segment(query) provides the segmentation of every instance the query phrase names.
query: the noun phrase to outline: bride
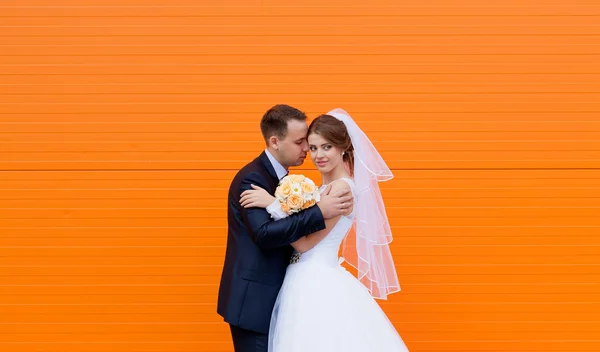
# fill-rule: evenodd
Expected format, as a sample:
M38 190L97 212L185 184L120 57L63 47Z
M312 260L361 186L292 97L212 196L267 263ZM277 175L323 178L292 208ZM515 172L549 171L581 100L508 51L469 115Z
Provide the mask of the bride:
M389 246L392 236L378 183L391 179L393 175L370 140L343 109L336 109L316 118L309 127L308 140L311 158L322 176L321 192L331 184L331 191L342 188L350 189L354 198L354 207L348 214L326 221L326 229L309 235L292 244L295 250L272 313L269 335L269 352L388 352L409 351L390 321L374 299L386 299L388 294L401 291ZM242 193L241 204L246 207L264 207L277 220L286 216L274 197L261 188L253 186L253 190ZM344 260L358 270L358 280L340 265ZM342 257L337 257L342 245Z

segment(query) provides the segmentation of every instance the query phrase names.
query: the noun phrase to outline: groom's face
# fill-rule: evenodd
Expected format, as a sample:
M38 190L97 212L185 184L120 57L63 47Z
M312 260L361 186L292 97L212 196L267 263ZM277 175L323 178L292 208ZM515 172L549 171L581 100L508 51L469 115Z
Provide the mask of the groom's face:
M299 166L303 164L308 152L308 145L307 138L308 126L305 121L293 120L289 120L287 127L287 132L286 136L283 140L279 140L279 150L278 148L279 159L282 165L286 167Z

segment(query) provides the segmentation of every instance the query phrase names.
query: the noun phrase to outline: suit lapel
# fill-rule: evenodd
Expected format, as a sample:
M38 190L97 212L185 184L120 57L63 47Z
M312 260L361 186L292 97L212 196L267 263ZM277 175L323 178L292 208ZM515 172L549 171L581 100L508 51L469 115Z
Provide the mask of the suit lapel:
M260 161L271 177L273 181L274 187L273 189L276 188L279 183L279 179L274 168L269 159L264 151L260 154L259 159Z

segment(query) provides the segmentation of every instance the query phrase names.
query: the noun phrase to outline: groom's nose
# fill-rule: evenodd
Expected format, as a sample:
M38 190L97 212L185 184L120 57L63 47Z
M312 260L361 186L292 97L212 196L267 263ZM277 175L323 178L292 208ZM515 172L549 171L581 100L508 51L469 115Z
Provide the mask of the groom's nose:
M309 148L308 143L309 142L305 141L303 143L303 150L306 154L309 150Z

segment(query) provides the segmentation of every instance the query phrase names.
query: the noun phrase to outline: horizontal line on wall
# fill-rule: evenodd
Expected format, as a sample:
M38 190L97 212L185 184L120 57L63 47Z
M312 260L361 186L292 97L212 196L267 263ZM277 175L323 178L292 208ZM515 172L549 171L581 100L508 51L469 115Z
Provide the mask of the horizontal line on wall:
M484 75L539 75L584 75L588 76L593 75L600 75L600 72L540 72L536 73L526 72L470 72L466 73L448 72L404 73L359 73L355 72L341 73L327 73L326 76L372 76L385 75L386 77L395 76L405 76L409 75L414 76L422 75L426 76L435 75L451 75L455 76L466 75L475 75L479 76ZM187 73L183 74L173 73L142 73L138 74L132 73L117 73L109 74L105 73L101 74L77 73L18 73L14 74L10 73L0 73L0 76L81 76L89 77L90 76L100 76L104 77L108 75L115 76L184 76L188 77L199 76L259 76L263 77L268 76L281 76L281 73L274 73L270 74L260 73L205 73L199 74ZM4 66L19 67L34 66L38 67L57 66L66 67L64 66L91 67L98 67L103 65L77 64L50 64L10 65L0 64L0 67ZM306 73L285 73L286 76L306 76ZM113 65L119 67L138 67L144 65L135 65ZM173 67L186 66L185 64L172 64ZM574 63L564 63L572 65ZM557 111L547 111L551 113ZM160 67L158 66L149 66L152 67Z
M75 35L71 34L67 35L62 34L52 35L26 35L0 35L0 38L93 38L116 37L189 37L279 37L317 37L321 38L326 37L349 37L353 38L358 37L549 37L566 36L570 37L593 36L600 36L600 33L543 33L539 34L523 33L505 33L498 34L494 33L472 33L464 34L456 33L452 34L444 33L422 34L360 34L355 34L294 34L262 34L258 35L254 34L155 34L117 34ZM454 26L461 29L469 26ZM535 26L523 26L526 27L537 27ZM448 28L453 26L444 26ZM515 26L509 26L511 29Z
M275 54L249 53L231 53L227 54L221 53L195 53L185 54L181 53L177 54L153 53L134 53L112 54L38 54L34 55L12 54L2 54L0 57L66 57L70 58L77 57L142 57L146 58L151 57L185 57L214 56L233 57L238 56L243 58L250 56L267 56L272 57L291 56L295 57L304 56L326 56L330 57L337 56L342 56L346 57L351 56L441 56L445 57L452 56L540 56L544 57L551 56L593 56L600 55L600 51L589 53L564 53L559 52L535 53L470 53L458 54L454 53L450 54L446 53L404 53L400 54L386 53L341 53L337 54L331 53L321 53L317 52L311 53L279 53ZM255 66L251 64L244 64L244 66ZM437 65L449 65L447 64L434 64ZM376 64L380 67L385 65ZM331 66L338 66L336 63ZM547 62L542 59L542 63ZM471 63L472 66L477 63ZM302 66L295 64L293 66ZM136 65L137 68L142 65ZM323 64L318 65L323 67ZM488 65L500 65L496 64Z

